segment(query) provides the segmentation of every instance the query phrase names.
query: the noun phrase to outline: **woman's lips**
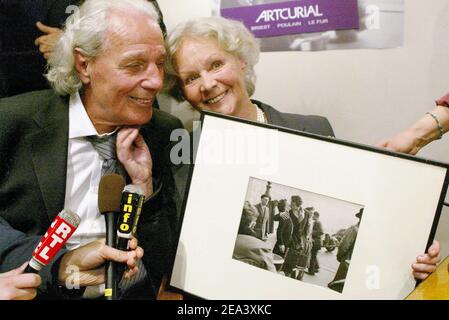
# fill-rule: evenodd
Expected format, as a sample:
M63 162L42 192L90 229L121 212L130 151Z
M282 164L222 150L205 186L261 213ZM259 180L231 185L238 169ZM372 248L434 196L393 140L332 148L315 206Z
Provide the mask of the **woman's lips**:
M214 104L222 100L226 94L228 92L226 91L221 94L215 97L204 101L204 103L210 105L210 104Z

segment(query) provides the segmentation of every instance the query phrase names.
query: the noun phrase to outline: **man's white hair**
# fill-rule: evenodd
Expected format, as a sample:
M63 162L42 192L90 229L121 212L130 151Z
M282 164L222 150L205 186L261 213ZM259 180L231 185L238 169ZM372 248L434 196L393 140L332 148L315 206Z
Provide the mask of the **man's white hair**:
M108 28L108 18L111 10L128 11L133 10L146 15L157 23L159 18L156 10L152 4L145 0L86 0L80 8L67 18L64 30L51 55L48 64L48 71L46 77L56 92L61 95L72 94L81 89L82 83L75 68L74 53L75 48L79 49L81 53L90 58L94 58L101 52L104 47L106 39L106 32Z
M182 40L186 38L208 38L214 40L220 48L242 60L246 65L245 83L248 94L252 96L255 90L255 85L256 77L254 68L259 58L260 48L255 38L245 26L240 22L220 17L205 17L201 18L192 19L177 25L169 35L166 41L167 50L169 58L166 61L166 78L164 90L179 100L184 100L175 61L179 49L182 44Z

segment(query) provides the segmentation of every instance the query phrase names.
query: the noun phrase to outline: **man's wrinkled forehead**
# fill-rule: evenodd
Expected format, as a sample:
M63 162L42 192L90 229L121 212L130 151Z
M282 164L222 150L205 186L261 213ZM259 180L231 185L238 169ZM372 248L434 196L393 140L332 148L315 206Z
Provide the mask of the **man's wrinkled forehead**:
M111 9L107 18L108 24L105 36L105 48L112 48L132 42L145 42L150 38L158 42L163 46L164 41L162 32L158 23L150 17L140 12L133 10L127 10Z

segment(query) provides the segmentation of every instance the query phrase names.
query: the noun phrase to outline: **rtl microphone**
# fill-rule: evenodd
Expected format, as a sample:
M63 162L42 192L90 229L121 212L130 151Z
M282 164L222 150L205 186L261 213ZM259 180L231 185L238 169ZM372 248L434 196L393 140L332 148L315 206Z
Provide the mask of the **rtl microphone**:
M127 251L129 248L129 241L135 233L135 232L145 196L142 188L138 186L134 185L127 185L124 189L122 195L120 207L121 210L119 216L118 220L117 237L117 249Z
M67 209L63 209L54 220L34 251L33 256L25 270L24 273L37 273L53 259L56 254L64 245L72 235L79 225L81 220L77 214Z
M106 226L106 245L115 248L116 246L116 229L117 217L116 213L120 213L120 204L122 192L125 185L125 182L122 176L117 174L107 174L102 177L99 186L98 201L99 211L105 216ZM109 260L106 264L106 279L105 294L106 300L115 300L116 298L117 287L116 274L116 264Z

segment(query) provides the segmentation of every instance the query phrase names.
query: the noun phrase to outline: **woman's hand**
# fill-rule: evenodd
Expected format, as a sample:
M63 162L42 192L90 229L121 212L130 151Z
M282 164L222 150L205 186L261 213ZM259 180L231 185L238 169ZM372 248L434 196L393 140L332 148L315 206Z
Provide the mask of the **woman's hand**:
M440 260L439 253L440 255L440 245L438 241L434 241L426 254L420 255L416 258L416 263L412 264L413 274L415 278L421 280L425 280L431 273L435 271Z

